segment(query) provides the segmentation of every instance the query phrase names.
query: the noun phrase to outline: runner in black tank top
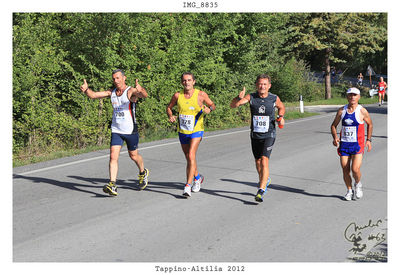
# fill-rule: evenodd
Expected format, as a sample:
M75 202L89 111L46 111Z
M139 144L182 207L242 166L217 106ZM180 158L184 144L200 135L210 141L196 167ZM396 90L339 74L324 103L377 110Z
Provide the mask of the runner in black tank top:
M231 103L231 108L235 108L250 102L251 118L251 138L252 150L256 165L256 168L259 175L259 188L255 198L256 201L261 202L263 201L263 197L267 190L267 187L271 181L269 177L269 160L276 135L275 120L275 108L278 108L278 118L276 119L280 128L284 127L284 121L283 117L285 112L285 108L278 96L268 92L271 86L270 77L265 74L257 76L256 83L257 92L255 93L245 95L245 87L239 94L239 96L234 98Z

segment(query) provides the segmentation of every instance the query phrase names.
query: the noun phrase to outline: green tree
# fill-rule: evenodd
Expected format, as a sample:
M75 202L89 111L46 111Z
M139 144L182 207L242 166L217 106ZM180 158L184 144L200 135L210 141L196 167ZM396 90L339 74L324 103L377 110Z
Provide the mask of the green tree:
M300 13L291 15L287 24L287 30L286 49L295 53L298 58L313 55L318 55L322 56L326 75L325 78L325 98L331 98L331 63L345 63L360 55L373 54L384 50L384 46L387 40L387 31L384 25L376 23L381 19L386 20L382 14L362 13Z

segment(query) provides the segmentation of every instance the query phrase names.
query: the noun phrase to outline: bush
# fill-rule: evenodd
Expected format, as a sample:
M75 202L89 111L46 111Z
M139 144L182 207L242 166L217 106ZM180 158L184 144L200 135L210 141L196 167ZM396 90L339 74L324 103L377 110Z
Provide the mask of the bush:
M299 61L292 58L290 60L271 73L271 81L272 85L271 88L271 92L277 94L282 101L295 101L299 100L299 96L302 95L304 100L308 100L308 101L317 99L323 96L324 92L317 83L309 80L310 71L309 70L303 61Z

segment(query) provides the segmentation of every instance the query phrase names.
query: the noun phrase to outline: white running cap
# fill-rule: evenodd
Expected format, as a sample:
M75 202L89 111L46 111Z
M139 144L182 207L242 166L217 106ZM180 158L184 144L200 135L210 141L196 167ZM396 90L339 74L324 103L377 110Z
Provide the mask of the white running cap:
M351 94L349 93L356 94L360 94L360 90L356 88L352 87L354 88L350 88L347 90L347 94Z

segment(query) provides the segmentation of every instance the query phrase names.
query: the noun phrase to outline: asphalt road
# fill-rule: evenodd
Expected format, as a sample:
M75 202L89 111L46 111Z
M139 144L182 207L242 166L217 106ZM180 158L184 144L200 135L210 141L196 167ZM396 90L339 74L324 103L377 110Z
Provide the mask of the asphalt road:
M188 199L182 197L185 178L185 161L177 138L142 144L139 150L145 161L145 166L150 169L150 183L143 192L137 189L137 169L125 151L120 155L118 180L119 196L110 198L102 192L102 186L108 182L108 150L13 169L13 261L20 262L308 262L386 261L387 252L387 108L373 105L367 107L374 123L373 150L365 154L362 168L364 191L364 198L356 201L343 201L345 190L336 149L331 144L330 125L335 115L331 108L318 116L288 122L283 130L278 129L278 135L270 160L271 185L263 203L255 203L254 196L257 190L257 176L251 152L248 127L217 132L207 133L200 146L197 159L200 172L206 177L202 190Z

